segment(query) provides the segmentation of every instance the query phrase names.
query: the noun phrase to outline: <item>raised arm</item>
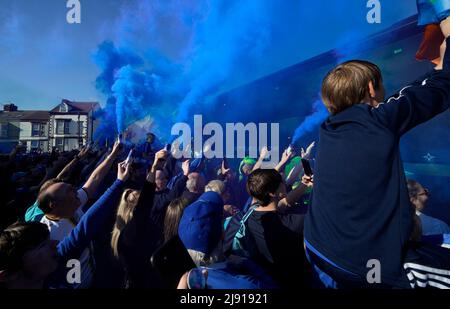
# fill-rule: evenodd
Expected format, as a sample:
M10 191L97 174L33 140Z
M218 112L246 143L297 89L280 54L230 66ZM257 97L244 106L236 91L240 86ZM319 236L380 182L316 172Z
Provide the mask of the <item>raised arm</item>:
M443 44L441 45L440 54L440 62L435 69L440 70L444 69L444 65L448 68L450 64L449 63L450 59L447 58L445 61L444 57L447 44L447 40L445 40ZM444 20L440 23L440 27L443 34L446 39L450 37L450 16ZM443 62L446 61L446 63Z
M377 108L373 108L372 113L378 120L396 135L400 136L416 126L431 119L450 108L450 52L444 44L440 50L443 54L442 61L442 68L439 66L423 80L416 84L410 85L404 88L396 95L390 98L384 103L379 104ZM450 44L448 36L445 43Z
M83 251L89 244L93 238L97 236L98 232L104 229L104 226L110 214L116 209L117 201L120 197L125 182L129 176L129 165L123 162L118 165L118 172L117 179L113 184L97 201L86 213L71 233L58 244L57 248L59 256L64 259L76 258L80 256Z
M279 173L281 170L288 161L293 155L293 151L288 148L283 152L282 157L280 161L275 168Z
M224 181L227 179L228 174L232 173L231 172L231 168L227 167L225 161L225 159L223 159L221 163L221 167L220 172L217 176L218 181L219 180Z
M294 167L286 177L286 185L292 185L298 178L303 170L302 164L298 164L294 166ZM314 141L307 147L306 152L302 147L301 150L301 158L306 160L310 160L313 147L315 146L315 141Z
M79 178L82 182L83 183L86 181L96 167L102 163L106 158L108 154L106 149L105 149L98 153L97 157L92 160L89 164L84 166L81 171Z
M190 170L190 160L186 160L182 163L182 167L183 175L176 180L172 188L168 194L167 193L167 198L170 202L171 201L176 198L180 197L186 188L186 184Z
M260 155L257 162L255 164L252 170L252 172L258 169L260 169L264 160L267 156L268 154L268 150L266 146L264 146L261 150Z
M89 149L88 147L83 147L79 153L70 161L56 177L57 178L64 181L67 180L78 165L78 163L86 157L88 153Z
M308 176L304 175L302 178L302 184L295 189L288 193L286 197L279 202L278 206L281 207L290 207L294 205L297 201L299 201L302 196L307 192L308 188L312 188L313 186L313 176Z
M308 187L302 184L295 189L289 192L286 197L279 201L279 202L278 206L285 207L290 207L294 205L305 193L308 188Z
M154 161L148 173L146 178L147 182L151 183L155 183L155 179L156 171L160 169L164 166L166 158L167 158L168 154L166 150L162 149L155 154Z
M84 185L83 188L87 193L90 198L94 197L96 193L97 189L107 174L120 151L122 150L123 146L119 141L116 141L113 148L111 153L106 158L92 173Z
M296 164L291 170L289 174L287 176L285 181L287 186L294 184L294 182L298 179L300 175L303 170L303 168L301 164Z

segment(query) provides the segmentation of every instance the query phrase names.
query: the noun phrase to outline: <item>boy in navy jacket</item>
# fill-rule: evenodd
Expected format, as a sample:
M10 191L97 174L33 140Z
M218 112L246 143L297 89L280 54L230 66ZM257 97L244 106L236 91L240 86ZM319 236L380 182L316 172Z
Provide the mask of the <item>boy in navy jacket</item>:
M412 248L410 239L413 228L413 210L409 200L406 180L400 154L399 143L401 136L413 128L450 108L450 51L444 48L450 43L450 17L440 24L447 41L441 46L441 62L434 71L411 85L405 87L396 95L384 101L384 90L381 73L377 65L364 61L349 61L338 66L325 77L322 87L322 98L331 115L321 126L316 164L313 202L305 222L305 244L311 261L330 287L356 287L371 286L368 274L373 267L378 267L381 275L378 280L375 275L372 279L382 287L411 287L417 283L411 277L418 273L420 278L426 275L422 272L424 264L443 271L444 283L450 274L444 252L442 260L424 262L420 253L420 246ZM412 271L404 265L413 260L422 265ZM422 282L416 285L422 286L428 284Z

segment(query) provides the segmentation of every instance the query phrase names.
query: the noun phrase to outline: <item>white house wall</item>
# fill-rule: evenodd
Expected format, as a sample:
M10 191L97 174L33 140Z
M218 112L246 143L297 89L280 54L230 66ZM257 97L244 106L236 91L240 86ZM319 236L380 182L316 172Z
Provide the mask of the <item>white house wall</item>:
M65 140L64 145L65 145L64 150L68 151L79 148L80 137L83 145L85 145L93 139L92 133L93 133L98 125L98 120L92 121L92 111L88 114L52 114L49 121L36 120L16 121L12 120L2 121L2 125L8 126L8 132L7 136L0 136L0 150L4 146L8 149L20 142L26 144L28 152L31 148L32 142L40 141L38 147L44 151L50 151L54 145L56 147L56 138L62 138ZM69 134L56 134L56 120L71 120L69 126ZM32 137L32 123L39 123L44 124L43 136ZM82 131L79 133L78 126L78 121L82 121ZM52 132L48 132L51 125Z
M85 145L90 139L90 130L89 119L87 115L69 114L60 114L52 116L50 121L53 121L52 125L53 129L52 136L53 134L53 138L51 141L51 146L57 146L56 142L56 138L64 138L64 151L68 151L79 148L79 138L83 139L82 140L82 144ZM57 120L71 120L69 124L69 129L68 133L61 134L57 134ZM78 128L78 121L82 122L82 129L80 134Z
M38 141L39 143L38 148L45 151L48 149L48 122L44 123L36 121L21 121L20 124L20 128L19 141L23 143L26 143L27 149L29 152L32 148L32 141ZM42 136L32 136L32 123L39 123L44 126L44 128L40 130L44 132Z

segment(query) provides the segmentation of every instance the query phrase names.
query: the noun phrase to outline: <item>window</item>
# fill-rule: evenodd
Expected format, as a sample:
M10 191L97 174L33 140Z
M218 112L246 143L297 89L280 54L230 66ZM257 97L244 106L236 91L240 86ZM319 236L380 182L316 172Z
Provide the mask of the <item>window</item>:
M68 112L68 105L66 103L62 103L59 108L59 112L66 113Z
M55 146L61 151L65 150L63 149L64 147L64 138L56 138L55 141Z
M64 134L64 120L56 120L56 134Z
M70 139L64 139L64 146L63 150L66 151L70 150L69 149L69 145Z
M65 120L64 123L64 134L69 134L70 132L70 120Z
M41 136L41 124L39 123L32 123L32 132L31 136L33 137L37 137Z
M36 149L40 148L39 141L34 140L32 141L31 142L31 149Z
M69 134L70 132L70 120L69 120L60 119L56 120L56 134Z

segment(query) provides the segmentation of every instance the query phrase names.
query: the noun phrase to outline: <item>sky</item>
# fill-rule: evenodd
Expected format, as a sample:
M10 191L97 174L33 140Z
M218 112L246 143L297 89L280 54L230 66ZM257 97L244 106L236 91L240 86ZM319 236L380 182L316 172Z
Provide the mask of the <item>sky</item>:
M291 0L242 0L238 1L176 0L81 0L81 24L67 24L66 19L66 0L0 0L0 103L13 102L21 109L49 109L57 105L62 98L79 101L99 101L103 106L109 94L98 89L96 81L105 69L96 62L99 45L106 41L112 42L116 47L131 50L145 62L152 62L145 68L154 68L159 72L168 67L167 74L182 74L186 79L171 79L173 88L186 80L193 81L182 96L184 102L193 97L233 88L274 72L339 46L343 46L351 40L357 40L389 27L393 24L416 13L415 0L381 0L381 24L369 24L366 19L368 10L366 0L325 0L321 1ZM200 77L204 71L206 79L214 81L205 92L205 83Z

